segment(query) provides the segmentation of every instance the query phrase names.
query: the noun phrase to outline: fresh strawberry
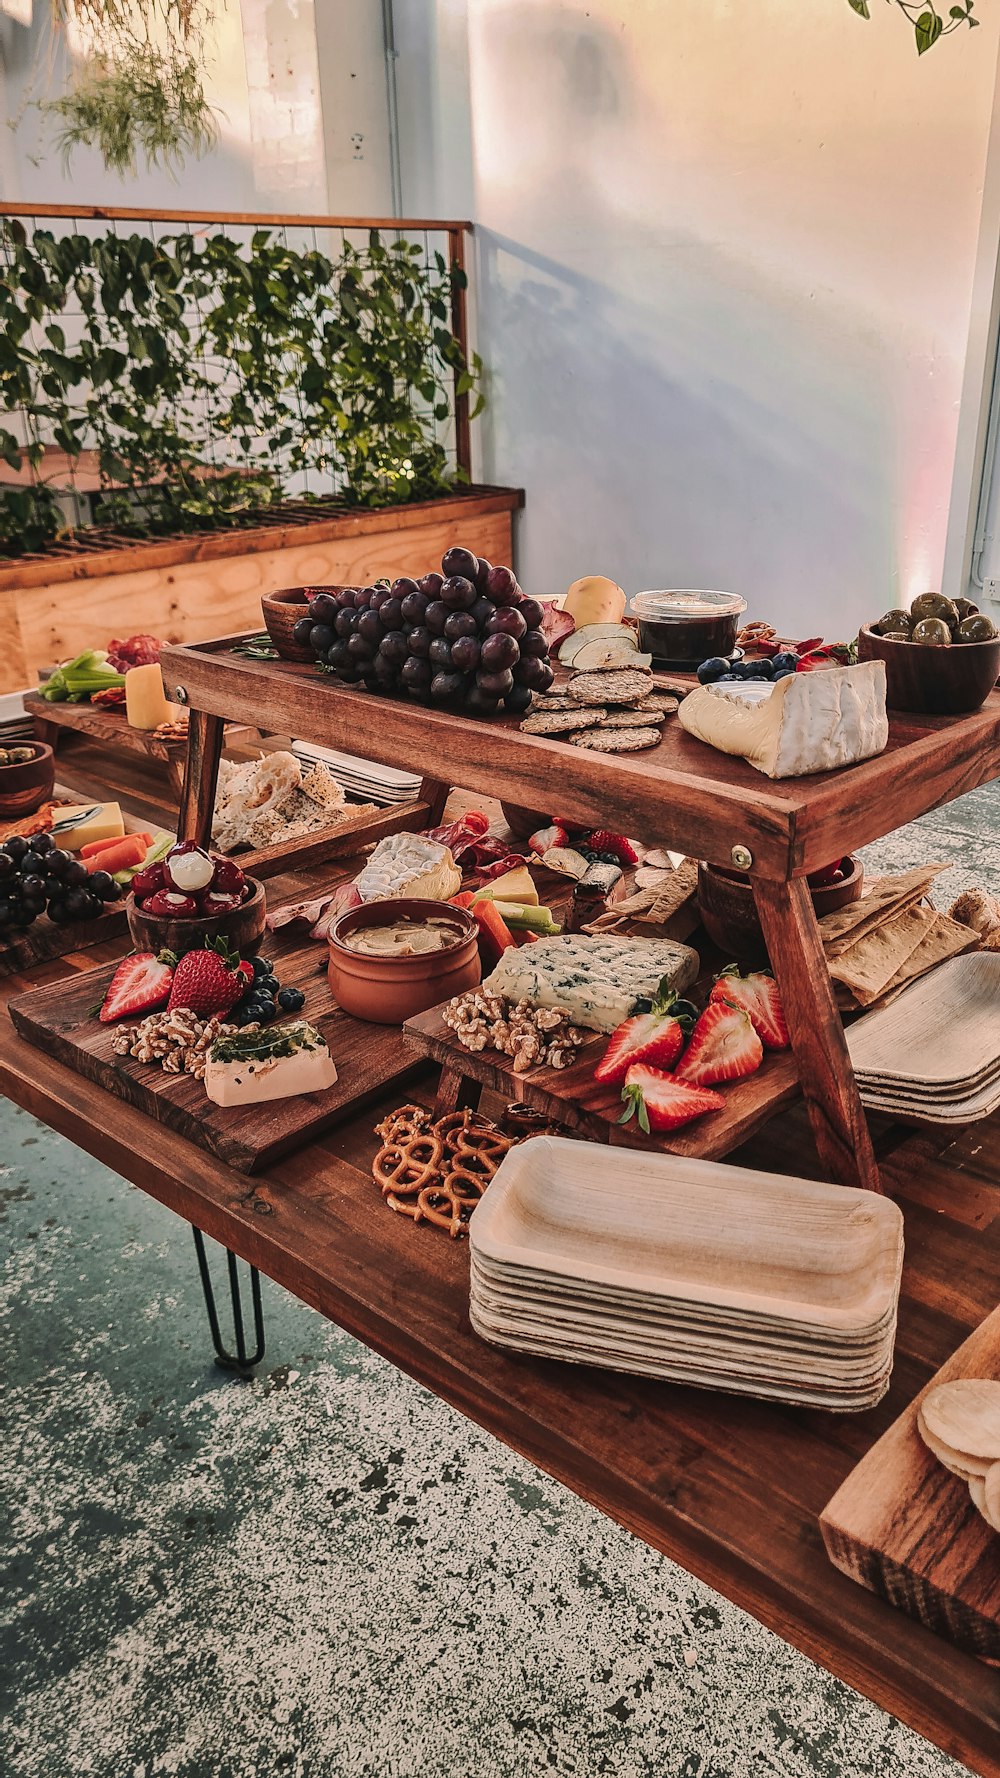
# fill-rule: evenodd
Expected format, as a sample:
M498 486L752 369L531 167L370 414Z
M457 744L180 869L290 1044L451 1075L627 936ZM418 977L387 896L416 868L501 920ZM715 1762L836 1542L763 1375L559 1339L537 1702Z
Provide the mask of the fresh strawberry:
M754 972L742 977L734 966L716 979L710 997L710 1004L724 1001L740 1008L746 1013L765 1048L778 1050L789 1047L790 1039L776 980L767 972Z
M595 830L586 837L585 850L599 854L613 854L620 865L624 868L638 863L638 856L629 840L623 836L607 830Z
M175 956L170 952L164 951L157 954L150 952L138 952L125 958L114 973L99 1012L100 1022L111 1022L124 1017L144 1016L167 1005L174 977Z
M252 974L252 966L240 962L229 951L222 939L216 945L189 951L182 956L176 968L167 1009L187 1008L201 1016L228 1013L244 993Z
M541 828L531 835L528 843L531 851L541 857L546 851L567 846L567 829L554 821L552 824Z
M744 1078L758 1070L763 1058L762 1042L745 1011L725 1000L711 1001L696 1023L687 1048L676 1071L677 1078L701 1086Z
M625 1021L613 1032L604 1055L595 1070L595 1079L612 1084L623 1082L630 1066L641 1061L669 1070L680 1055L696 1015L695 1008L689 1003L678 998L663 981L650 1011L635 1014Z
M635 1114L640 1127L644 1132L672 1130L710 1111L723 1108L725 1103L721 1094L679 1081L676 1076L640 1063L629 1068L622 1091L626 1109L619 1121L624 1124Z

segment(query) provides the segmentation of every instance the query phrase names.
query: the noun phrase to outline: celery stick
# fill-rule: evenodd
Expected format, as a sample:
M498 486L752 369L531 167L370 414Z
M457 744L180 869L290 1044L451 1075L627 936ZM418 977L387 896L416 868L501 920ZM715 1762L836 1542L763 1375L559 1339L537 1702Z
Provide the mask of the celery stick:
M558 934L561 929L553 920L551 910L543 906L536 906L493 900L493 904L504 923L512 930L528 930L545 936ZM475 902L471 909L475 912Z

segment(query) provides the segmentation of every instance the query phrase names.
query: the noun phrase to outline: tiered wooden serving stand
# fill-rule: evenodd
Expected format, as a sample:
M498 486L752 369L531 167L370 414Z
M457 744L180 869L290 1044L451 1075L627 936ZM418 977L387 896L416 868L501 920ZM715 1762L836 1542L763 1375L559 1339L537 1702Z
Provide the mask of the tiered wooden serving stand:
M314 668L286 662L257 662L232 652L236 637L163 650L161 661L168 696L191 711L187 769L181 798L180 833L205 843L209 835L225 719L271 727L424 774L425 799L440 806L449 783L594 827L611 827L718 865L746 868L786 1011L797 1073L820 1155L830 1178L881 1190L871 1137L852 1071L806 880L806 875L1000 773L1000 694L994 692L979 713L960 719L894 717L885 753L848 770L778 782L688 736L675 721L668 721L657 748L634 755L604 755L520 731L517 718L487 720L395 700L319 678ZM727 1095L727 1110L692 1126L673 1146L691 1154L722 1155L760 1127L791 1095L789 1069L778 1062ZM460 1080L464 1073L493 1084L489 1067L448 1046L444 1029L430 1020L412 1027L412 1034ZM615 1129L599 1112L592 1134Z

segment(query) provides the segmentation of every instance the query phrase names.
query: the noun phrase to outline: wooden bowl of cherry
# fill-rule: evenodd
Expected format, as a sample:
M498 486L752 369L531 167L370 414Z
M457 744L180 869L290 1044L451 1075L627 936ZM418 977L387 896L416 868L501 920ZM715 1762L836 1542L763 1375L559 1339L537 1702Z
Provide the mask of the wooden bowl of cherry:
M129 931L136 949L156 952L165 949L180 955L190 950L203 948L206 943L224 936L231 949L243 957L253 956L259 950L265 933L266 898L264 883L248 877L253 892L239 907L218 915L179 917L146 913L137 903L133 892L126 897L126 909Z
M710 939L726 957L745 963L765 966L768 960L764 937L758 919L750 879L745 873L701 862L698 868L697 902L702 923ZM828 884L809 887L817 919L861 898L864 884L864 866L857 858L850 857L841 880Z

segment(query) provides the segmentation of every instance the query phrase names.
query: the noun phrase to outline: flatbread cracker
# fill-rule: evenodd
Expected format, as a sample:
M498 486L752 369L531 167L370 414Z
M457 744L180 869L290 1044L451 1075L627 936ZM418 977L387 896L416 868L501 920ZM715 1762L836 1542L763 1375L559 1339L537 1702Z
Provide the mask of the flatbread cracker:
M576 746L604 753L632 753L655 747L661 739L660 729L651 727L610 729L595 727L569 734L566 738Z
M974 930L938 912L917 947L904 962L883 991L883 996L894 996L905 987L948 959L979 947L978 937Z
M672 874L672 878L657 892L648 910L637 916L644 923L665 923L696 894L698 881L698 866L696 861L685 858Z
M649 699L654 687L651 673L646 670L630 668L598 672L580 673L570 680L568 687L569 696L576 703L586 705L633 705Z
M922 899L939 873L950 867L943 863L919 867L898 875L880 878L865 888L866 892L858 901L822 917L818 922L822 942L828 956L835 956L845 950L866 933Z
M884 991L933 926L936 916L931 909L913 906L885 922L864 933L857 941L837 955L826 955L831 977L847 987L863 1007L870 1006Z
M632 708L619 707L605 711L600 726L603 730L658 725L666 720L667 712L662 706L651 706L642 705Z
M970 1457L935 1436L925 1424L921 1408L918 1414L918 1430L923 1441L944 1467L967 1482L976 1478L984 1479L990 1465L987 1460Z
M959 1378L930 1389L920 1406L920 1422L934 1437L958 1452L966 1453L966 1458L990 1459L991 1465L1000 1460L1000 1380L981 1378Z

